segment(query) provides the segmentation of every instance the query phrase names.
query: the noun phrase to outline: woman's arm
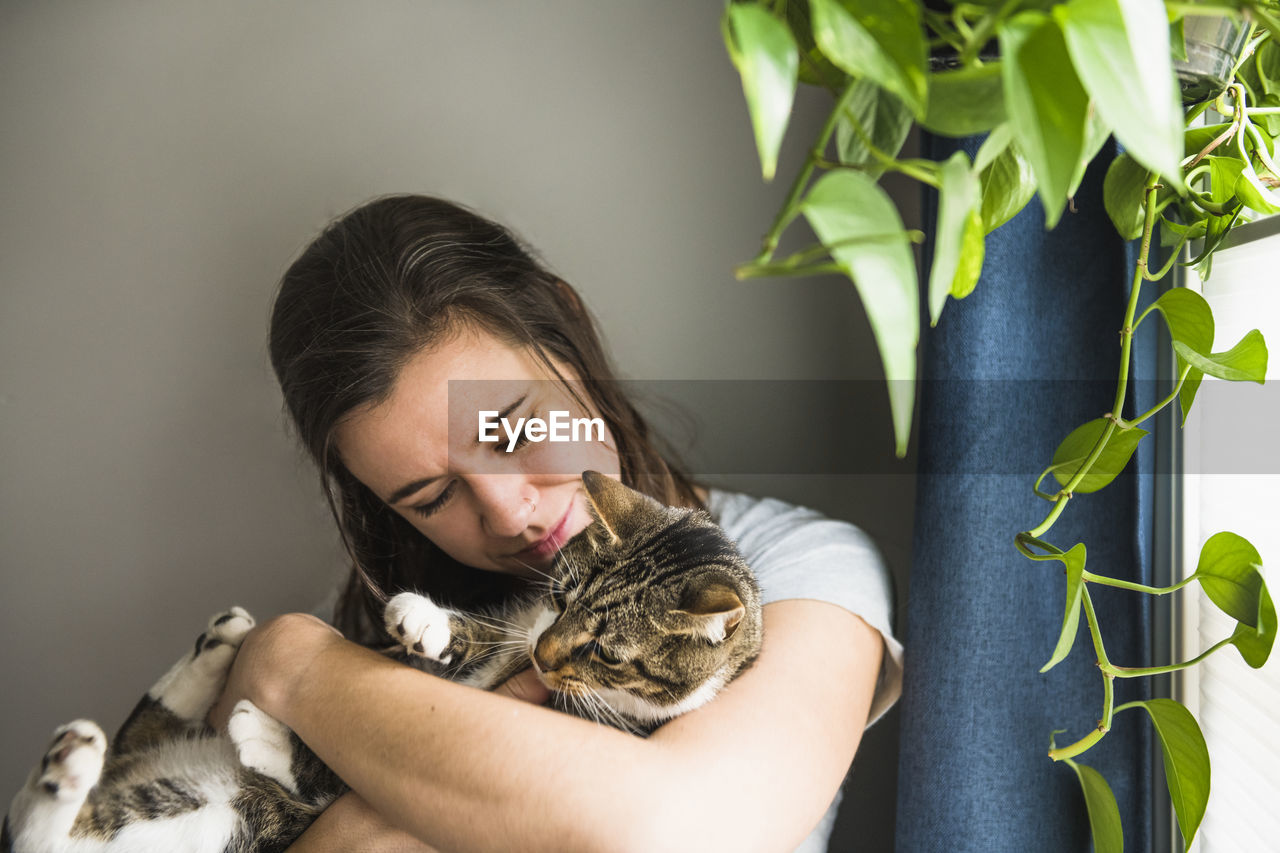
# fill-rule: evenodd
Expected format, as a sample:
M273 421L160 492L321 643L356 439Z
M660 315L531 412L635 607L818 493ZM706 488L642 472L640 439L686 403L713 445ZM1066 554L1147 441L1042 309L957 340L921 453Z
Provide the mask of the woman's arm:
M879 634L842 608L818 601L796 600L765 607L765 646L758 661L708 705L672 721L646 740L524 702L460 686L416 671L346 641L311 617L290 616L271 621L242 646L229 694L246 695L293 729L388 822L439 848L450 850L786 850L798 844L826 810L851 762L866 721L883 649Z

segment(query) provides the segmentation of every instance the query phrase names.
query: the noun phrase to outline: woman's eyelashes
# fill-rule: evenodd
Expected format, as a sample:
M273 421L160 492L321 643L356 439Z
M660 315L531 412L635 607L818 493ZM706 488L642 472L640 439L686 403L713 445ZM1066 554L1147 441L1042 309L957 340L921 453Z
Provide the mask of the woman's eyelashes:
M457 481L454 480L434 499L425 504L412 507L414 512L425 518L430 517L443 508L451 498L457 486Z
M411 507L413 511L422 517L427 518L432 516L444 507L452 497L458 481L454 480L434 499L424 504ZM506 453L521 449L528 444L529 440L526 430L520 430L509 452L507 445L499 443L495 448L495 452ZM529 416L534 417L536 412Z

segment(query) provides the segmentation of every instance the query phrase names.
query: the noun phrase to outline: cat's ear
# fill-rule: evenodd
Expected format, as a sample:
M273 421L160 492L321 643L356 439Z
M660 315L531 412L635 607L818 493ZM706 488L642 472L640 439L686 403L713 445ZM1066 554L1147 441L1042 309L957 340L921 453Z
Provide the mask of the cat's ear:
M714 643L720 643L733 635L745 614L745 607L734 588L722 582L711 582L698 585L686 591L679 609L671 611L685 632L702 637Z
M608 476L590 470L583 472L582 476L589 507L594 517L605 529L614 541L627 538L645 526L651 512L662 510L662 505L650 497L628 487Z

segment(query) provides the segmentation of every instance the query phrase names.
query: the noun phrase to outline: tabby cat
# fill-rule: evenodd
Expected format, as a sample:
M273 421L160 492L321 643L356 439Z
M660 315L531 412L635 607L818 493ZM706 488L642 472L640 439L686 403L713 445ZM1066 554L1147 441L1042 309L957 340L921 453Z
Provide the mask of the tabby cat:
M753 576L725 534L702 512L667 507L598 473L584 472L583 483L595 521L562 548L542 592L500 610L478 615L447 610L415 592L396 595L386 607L385 622L400 655L449 678L487 690L532 663L562 710L645 735L666 720L702 705L757 657L762 637L759 592ZM98 725L81 719L58 728L46 753L12 801L0 835L0 853L79 853L159 851L182 853L263 853L285 849L345 787L292 732L245 700L234 706L226 737L217 736L203 721L222 687L239 643L254 624L248 612L234 608L213 618L194 646L141 700L110 745Z

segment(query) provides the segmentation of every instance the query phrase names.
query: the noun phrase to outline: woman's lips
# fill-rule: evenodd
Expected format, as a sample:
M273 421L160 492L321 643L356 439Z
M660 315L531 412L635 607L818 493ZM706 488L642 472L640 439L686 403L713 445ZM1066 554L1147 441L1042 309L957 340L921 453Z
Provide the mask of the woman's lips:
M514 558L524 560L545 558L556 553L566 540L565 531L568 525L573 509L572 501L563 516L553 529L540 541L512 555Z

